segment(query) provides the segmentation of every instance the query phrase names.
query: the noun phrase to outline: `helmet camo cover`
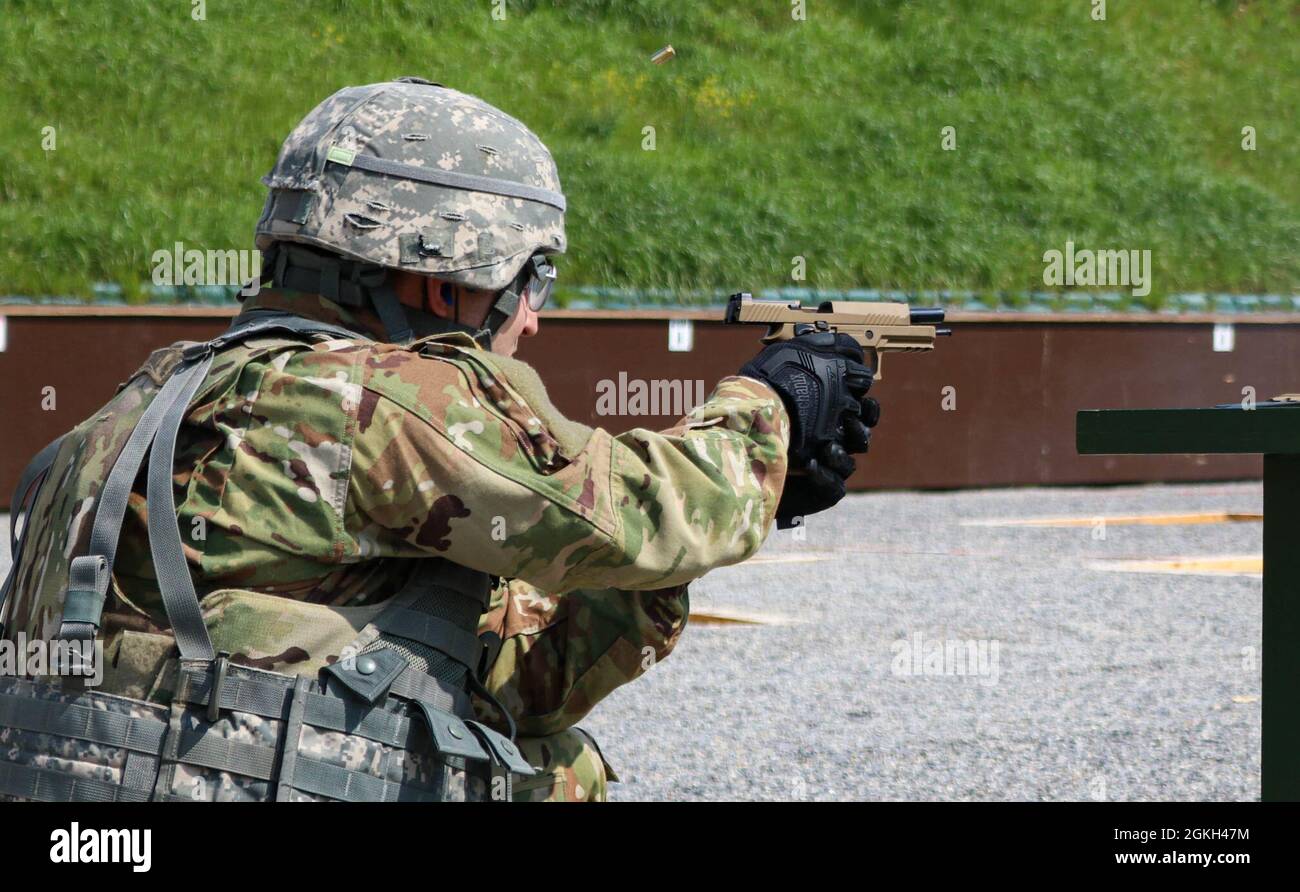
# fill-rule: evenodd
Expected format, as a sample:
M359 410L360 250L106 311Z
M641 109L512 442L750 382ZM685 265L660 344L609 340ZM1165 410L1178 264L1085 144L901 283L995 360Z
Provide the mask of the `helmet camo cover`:
M533 254L565 252L564 200L553 158L541 140L522 123L478 98L414 77L395 81L341 89L312 110L286 139L273 170L262 180L271 190L256 230L256 246L264 251L277 242L293 242L316 246L354 260L436 277L474 289L498 291L509 286Z

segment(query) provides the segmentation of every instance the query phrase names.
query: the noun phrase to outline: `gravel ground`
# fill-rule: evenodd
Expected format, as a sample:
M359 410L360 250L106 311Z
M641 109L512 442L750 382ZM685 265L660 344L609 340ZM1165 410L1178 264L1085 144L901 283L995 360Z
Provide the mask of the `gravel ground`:
M776 613L791 621L778 626L690 626L674 654L641 679L617 691L584 721L622 778L611 794L619 800L739 799L969 800L1251 800L1259 797L1261 585L1259 577L1125 573L1093 568L1106 560L1260 553L1262 525L1256 522L1104 528L1024 528L962 525L979 519L1225 510L1260 512L1263 492L1259 484L1207 485L852 495L833 511L812 519L801 543L789 531L774 533L754 563L713 572L692 588L695 609L730 608ZM984 675L895 674L899 653L920 635L923 655L932 640L986 641ZM814 554L823 556L817 563L780 563Z
M606 700L584 722L622 778L611 790L616 800L772 799L885 800L1254 800L1259 795L1261 584L1259 577L1116 572L1098 567L1117 560L1259 554L1261 525L1256 522L1193 525L1038 528L972 525L968 522L1004 518L1210 511L1259 512L1263 501L1259 483L852 495L830 513L812 518L801 542L789 530L773 534L754 562L713 572L692 587L696 610L741 610L778 619L768 625L690 625L673 656ZM975 642L975 652L953 647L948 662L931 651L948 641Z

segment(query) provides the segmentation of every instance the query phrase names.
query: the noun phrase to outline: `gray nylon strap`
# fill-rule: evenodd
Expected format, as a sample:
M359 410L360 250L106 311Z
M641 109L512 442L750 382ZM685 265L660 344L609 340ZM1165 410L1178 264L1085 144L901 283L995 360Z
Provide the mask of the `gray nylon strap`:
M155 755L161 752L167 725L163 721L144 717L134 717L79 705L32 698L26 695L3 693L0 697L0 727L11 727L29 731L79 739L101 744Z
M380 613L372 622L379 629L390 634L417 641L440 651L473 671L477 669L483 646L477 636L453 623L409 607L393 606Z
M306 792L342 801L361 802L386 802L387 784L383 780L300 755L297 760L294 779L296 787Z
M342 698L307 692L296 696L296 700L301 699L303 706L301 723L319 728L346 733L402 749L407 749L411 732L411 723L408 718L376 708L361 708Z
M178 366L164 384L137 423L124 448L117 458L99 497L88 553L92 555L103 555L111 569L113 564L119 537L132 486L165 413L186 383L182 376L183 366Z
M341 265L338 258L329 258L321 263L319 280L320 294L334 301L339 300L341 277Z
M0 762L0 794L11 795L30 800L50 802L142 802L149 800L151 791L147 788L134 788L59 771L10 762Z
M102 558L106 568L111 572L132 485L165 413L185 384L183 373L173 372L140 418L115 462L99 495L88 551L83 557ZM105 591L96 591L93 622L83 619L75 620L63 619L57 637L69 639L89 639L94 637L98 626L98 613L102 608Z
M231 344L264 333L325 334L352 339L366 339L347 328L278 312L254 311L235 320L230 329L209 342L186 349L184 363L176 368L141 416L113 466L100 493L87 554L104 573L81 560L78 571L94 580L92 589L80 588L72 599L73 613L61 621L58 638L89 639L96 634L130 493L145 456L157 436L159 441L150 458L149 489L149 536L157 574L166 609L183 656L210 659L214 656L181 547L171 483L172 462L177 433L187 405L204 381L214 352ZM7 578L2 594L6 594L11 583Z
M453 188L487 193L522 199L551 206L563 212L567 209L565 195L555 191L520 183L471 174L415 166L358 153L345 162L342 155L332 152L327 159L331 162L386 175Z
M159 756L132 751L128 753L123 769L122 780L123 785L127 787L145 790L152 789L156 781L159 764Z
M305 677L299 677L294 684L293 693L287 720L282 728L283 742L280 749L282 754L280 763L275 797L277 801L289 801L291 797L298 756L302 748L301 743L304 717L308 697L313 686L312 679Z
M390 688L391 694L410 700L420 700L444 710L460 716L471 715L472 706L467 695L463 692L438 679L408 667L395 679Z
M520 296L515 286L502 291L493 305L489 314L490 328L494 331L499 331L502 326L514 316L521 301Z
M516 289L511 288L503 290L494 305L493 309L501 313L504 318L508 319L513 316L517 309L521 300L519 293Z
M276 750L274 745L264 746L222 736L211 727L198 731L182 728L179 734L171 739L169 755L181 762L233 773L268 781L274 776L276 763Z
M405 801L430 802L442 801L442 797L436 792L419 790L411 786L384 780L380 778L327 763L299 754L296 764L294 778L294 787L303 791L337 800L353 802L382 802Z
M212 363L212 354L208 353L192 366L175 375L182 383L161 421L151 452L147 480L148 532L155 573L167 616L183 659L213 660L215 655L202 615L194 585L183 550L177 518L172 479L175 445L180 425L191 398L203 382Z
M251 713L262 717L283 719L288 718L292 689L287 683L237 676L230 673L224 681L221 691L220 704L221 709ZM192 705L207 705L213 680L212 673L209 669L193 667L185 667L181 671L177 697Z

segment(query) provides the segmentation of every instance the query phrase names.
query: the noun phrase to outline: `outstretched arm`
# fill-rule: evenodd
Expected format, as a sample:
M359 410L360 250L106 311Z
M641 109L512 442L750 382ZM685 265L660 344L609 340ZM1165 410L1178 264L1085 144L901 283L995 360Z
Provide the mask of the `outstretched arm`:
M359 515L357 553L414 557L432 554L500 577L523 579L541 591L558 593L582 589L658 590L687 583L715 567L740 562L755 552L769 531L785 477L790 420L781 401L768 385L747 377L724 377L708 400L667 431L635 430L616 436L569 422L554 409L531 368L477 351L447 347L449 362L422 356L372 370L363 396L364 426L354 442L353 467L367 469L352 479L351 506Z

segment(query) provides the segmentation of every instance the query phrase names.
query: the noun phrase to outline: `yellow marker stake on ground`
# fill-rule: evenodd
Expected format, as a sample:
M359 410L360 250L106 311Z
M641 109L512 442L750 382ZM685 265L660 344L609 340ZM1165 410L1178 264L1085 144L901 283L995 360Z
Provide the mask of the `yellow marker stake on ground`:
M722 607L710 607L708 608L692 608L689 615L689 621L696 624L725 625L776 625L789 623L788 619L773 615Z
M809 563L821 562L834 556L824 553L810 553L758 555L750 558L744 563L749 564Z
M1245 556L1194 557L1154 560L1121 560L1092 563L1091 568L1107 571L1187 574L1251 576L1262 577L1263 567L1263 557L1258 555Z
M1089 527L1103 520L1106 525L1168 525L1240 522L1258 522L1263 520L1263 514L1244 512L1225 512L1180 513L1078 517L1059 517L975 520L962 521L962 526L1032 526L1055 527Z

